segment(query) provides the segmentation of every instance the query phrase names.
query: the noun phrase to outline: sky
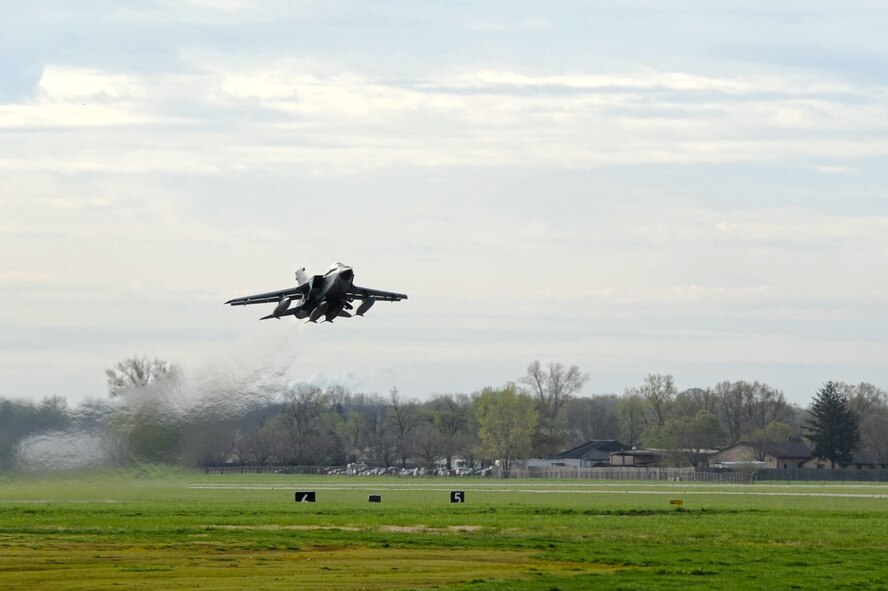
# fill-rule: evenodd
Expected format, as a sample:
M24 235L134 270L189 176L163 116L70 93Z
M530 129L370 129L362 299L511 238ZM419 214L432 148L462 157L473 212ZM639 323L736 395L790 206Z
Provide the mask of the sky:
M0 397L38 399L59 394L73 401L106 397L105 369L132 355L167 360L193 372L284 371L287 379L385 394L394 386L407 398L473 391L519 379L530 362L575 364L590 376L583 394L621 393L653 373L672 374L679 389L713 386L723 380L763 381L804 407L827 379L888 386L888 6L882 2L755 1L403 2L198 0L22 2L0 0L0 368ZM223 307L228 298L290 287L297 267L320 274L336 260L354 266L357 285L409 294L407 301L376 305L366 317L313 326L290 320L257 322L271 306Z

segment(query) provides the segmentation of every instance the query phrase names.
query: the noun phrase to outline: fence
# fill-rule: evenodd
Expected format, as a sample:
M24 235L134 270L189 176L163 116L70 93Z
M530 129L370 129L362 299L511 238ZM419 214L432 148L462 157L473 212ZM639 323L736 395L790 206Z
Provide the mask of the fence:
M830 481L853 482L888 482L888 470L884 469L822 469L811 468L807 469L760 469L754 471L754 481Z
M246 465L242 466L232 466L210 467L205 468L207 474L316 474L327 474L328 467L320 466L285 466L263 465L253 466Z
M750 483L754 480L752 472L709 471L692 468L646 467L610 467L588 468L552 467L534 467L495 472L492 476L502 478L533 478L566 479L621 480L717 482L732 483Z
M514 468L509 471L492 471L493 478L527 478L641 481L674 481L746 484L771 481L801 481L888 482L888 469L782 469L730 470L659 467L611 467L589 468L557 467ZM225 466L205 468L207 474L302 474L325 475L333 468L320 466Z

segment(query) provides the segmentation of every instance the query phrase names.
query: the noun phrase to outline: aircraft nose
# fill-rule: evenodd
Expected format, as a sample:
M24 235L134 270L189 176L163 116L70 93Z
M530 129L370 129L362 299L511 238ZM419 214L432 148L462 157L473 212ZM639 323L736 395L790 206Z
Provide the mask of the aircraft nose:
M352 269L350 268L346 268L340 271L340 275L343 279L347 281L351 281L353 279L354 273Z

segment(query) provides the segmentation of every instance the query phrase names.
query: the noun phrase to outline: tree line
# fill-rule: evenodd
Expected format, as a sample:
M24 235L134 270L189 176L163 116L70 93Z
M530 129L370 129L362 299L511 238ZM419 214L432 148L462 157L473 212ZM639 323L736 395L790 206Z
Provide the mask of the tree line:
M519 379L499 387L487 387L473 393L434 394L424 401L404 398L396 387L385 395L352 392L340 385L323 388L309 384L274 383L248 387L217 383L196 397L188 394L189 385L173 364L136 357L121 361L107 371L109 398L71 408L58 396L38 403L0 399L0 469L14 467L18 451L34 434L84 429L100 437L105 455L113 463L159 462L201 466L235 463L254 465L342 465L360 460L379 466L432 466L440 462L451 468L457 456L469 464L498 462L507 470L514 461L532 457L546 457L594 439L616 439L629 446L672 450L666 460L673 465L697 465L708 451L744 441L760 446L770 442L809 440L819 457L848 462L853 452L865 452L888 463L888 394L872 384L829 383L816 393L808 410L788 403L781 391L759 382L725 381L710 387L677 391L672 375L649 374L642 383L619 394L581 396L589 377L577 367L533 361Z

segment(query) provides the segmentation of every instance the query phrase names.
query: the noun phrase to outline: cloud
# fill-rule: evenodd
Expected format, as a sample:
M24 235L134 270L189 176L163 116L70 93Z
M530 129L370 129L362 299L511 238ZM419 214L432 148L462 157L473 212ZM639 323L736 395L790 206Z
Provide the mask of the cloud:
M11 269L0 270L0 284L6 283L21 284L43 284L52 280L52 275L47 272L39 270L31 270L23 269L19 270Z
M108 127L118 130L112 135L91 136L92 151L74 150L71 143L83 140L79 136L30 138L15 150L0 150L0 169L40 169L47 160L40 155L65 150L68 154L52 163L67 169L122 172L187 170L211 173L234 169L257 170L296 166L319 175L334 168L338 173L396 166L515 165L578 167L649 163L684 164L756 161L828 159L835 164L888 153L888 140L873 131L888 128L885 89L858 88L845 81L771 75L744 77L646 70L606 74L544 74L486 69L397 80L372 77L325 60L306 58L273 60L266 63L236 63L204 57L190 59L187 71L153 74L46 66L34 99L0 106L0 129Z
M201 10L205 10L218 11L228 13L239 13L245 11L252 11L257 9L256 3L250 0L187 0L186 4Z
M467 29L473 31L500 33L506 32L515 33L550 31L554 29L553 24L546 18L529 18L522 20L515 20L509 21L503 20L497 21L491 20L467 22L464 26Z

